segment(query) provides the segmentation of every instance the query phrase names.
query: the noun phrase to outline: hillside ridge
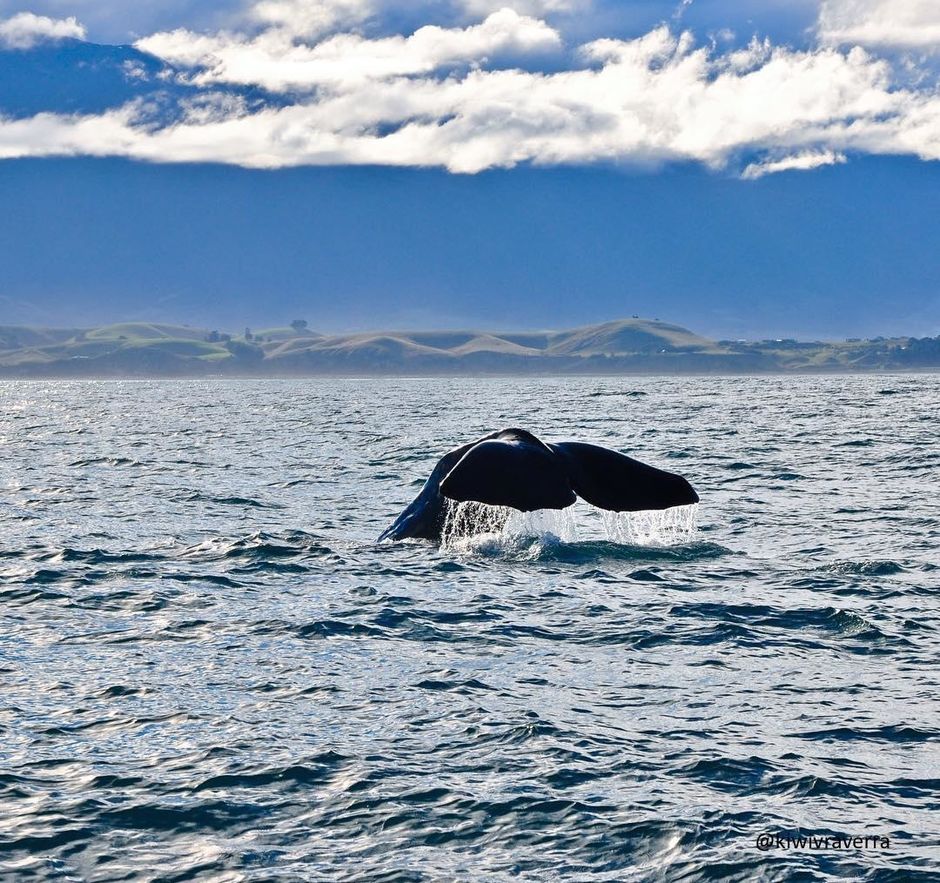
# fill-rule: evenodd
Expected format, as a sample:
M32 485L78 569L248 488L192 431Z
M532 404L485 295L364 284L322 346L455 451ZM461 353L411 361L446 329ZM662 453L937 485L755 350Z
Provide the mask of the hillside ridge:
M503 332L470 330L414 331L371 331L328 335L309 329L305 322L236 335L216 330L163 323L127 322L92 328L37 328L22 326L0 326L0 377L244 376L532 374L743 373L826 371L922 370L940 367L940 338L903 337L887 339L801 342L796 340L714 341L674 323L635 317L559 331Z

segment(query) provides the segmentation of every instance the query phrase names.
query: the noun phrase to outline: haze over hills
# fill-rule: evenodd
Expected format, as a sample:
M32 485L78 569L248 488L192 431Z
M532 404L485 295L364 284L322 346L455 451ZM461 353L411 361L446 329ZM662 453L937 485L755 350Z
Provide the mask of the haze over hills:
M288 327L270 328L238 335L181 325L130 323L83 329L0 326L0 377L112 377L157 376L180 377L242 376L527 374L732 373L929 369L940 366L940 338L902 338L829 342L801 342L793 340L712 341L678 325L638 317L568 330L508 333L468 331L382 331L328 336L310 329L300 319Z
M896 159L859 161L803 176L767 176L756 181L731 180L684 167L649 175L603 168L521 169L465 177L427 170L318 168L265 173L200 165L157 166L102 159L0 161L0 186L6 210L0 217L0 324L58 327L96 326L121 321L172 323L240 331L305 316L317 330L334 334L354 329L479 329L500 331L574 327L632 314L669 319L708 337L809 339L940 334L940 262L933 261L940 204L935 167Z

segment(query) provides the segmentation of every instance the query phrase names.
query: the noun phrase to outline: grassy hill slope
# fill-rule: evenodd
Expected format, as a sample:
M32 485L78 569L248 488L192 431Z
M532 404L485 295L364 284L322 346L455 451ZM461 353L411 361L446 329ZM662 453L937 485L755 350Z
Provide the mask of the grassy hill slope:
M588 326L551 336L547 350L558 355L616 355L665 352L708 352L717 353L721 351L714 343L682 327L653 320L629 319L592 326Z
M926 369L940 366L940 338L903 338L837 342L759 341L712 341L678 325L634 318L562 331L500 333L471 331L376 332L327 336L305 328L270 328L246 338L187 326L145 323L125 323L85 329L50 329L0 325L0 377L143 376L297 376L333 374L394 374L753 373L773 371L836 371Z

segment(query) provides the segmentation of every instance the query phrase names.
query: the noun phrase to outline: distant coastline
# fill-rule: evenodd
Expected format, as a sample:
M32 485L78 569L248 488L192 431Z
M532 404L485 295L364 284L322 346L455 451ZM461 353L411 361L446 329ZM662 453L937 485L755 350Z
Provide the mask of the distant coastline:
M218 377L572 375L837 373L940 370L940 337L904 337L823 341L772 340L752 341L711 340L678 325L635 317L571 330L538 332L419 331L415 332L383 331L337 335L320 334L298 319L290 326L232 333L180 325L128 323L91 328L43 328L0 325L0 378L118 378L151 377L206 378Z

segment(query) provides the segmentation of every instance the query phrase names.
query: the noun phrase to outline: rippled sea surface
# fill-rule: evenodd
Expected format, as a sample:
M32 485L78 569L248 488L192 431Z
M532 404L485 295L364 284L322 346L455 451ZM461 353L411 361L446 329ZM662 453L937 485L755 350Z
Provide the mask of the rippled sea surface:
M0 417L0 880L171 880L440 880L938 880L940 864L940 377L924 375L838 377L2 383ZM594 441L686 475L702 495L697 533L673 545L612 543L593 512L581 511L574 538L519 531L441 550L424 542L378 545L374 539L412 497L444 450L503 426L525 426L550 441ZM761 834L888 837L890 847L757 849Z

